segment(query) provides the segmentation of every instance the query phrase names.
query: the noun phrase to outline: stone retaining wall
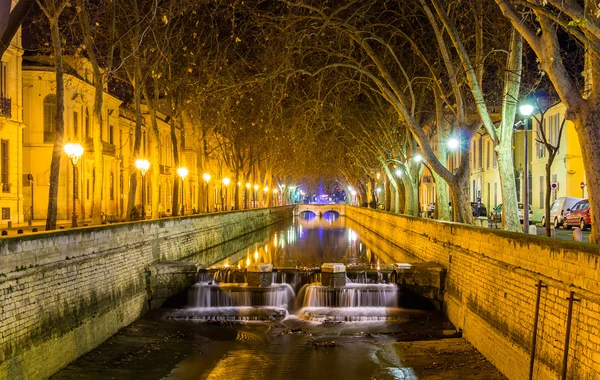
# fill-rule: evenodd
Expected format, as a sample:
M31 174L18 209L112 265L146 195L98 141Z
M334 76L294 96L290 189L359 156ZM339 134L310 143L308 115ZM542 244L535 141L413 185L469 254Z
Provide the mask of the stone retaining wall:
M0 240L0 325L0 379L28 379L45 378L53 374L73 360L94 348L110 336L142 315L147 309L145 270L151 264L167 260L178 260L292 216L292 207L275 208L223 213L85 228L10 238ZM224 258L211 254L194 258L202 264L209 265ZM26 267L29 269L9 272L16 267Z
M541 279L546 286L541 293L534 379L553 379L561 377L569 294L573 290L579 302L574 303L567 374L569 379L600 379L600 273L599 268L600 246L558 240L535 236L399 215L362 208L348 206L345 211L347 217L403 248L423 261L435 261L447 268L445 303L444 309L452 323L463 331L463 336L469 341L510 379L528 379L529 363L536 296L536 283Z

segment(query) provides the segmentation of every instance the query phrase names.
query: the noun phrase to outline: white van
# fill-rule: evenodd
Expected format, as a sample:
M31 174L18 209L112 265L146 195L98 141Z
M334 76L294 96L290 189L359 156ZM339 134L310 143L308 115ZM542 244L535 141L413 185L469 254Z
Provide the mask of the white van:
M584 198L566 197L562 197L555 200L550 207L550 218L551 222L556 229L563 224L563 218L568 209L571 209L575 204ZM545 215L542 219L542 225L546 226L545 225Z

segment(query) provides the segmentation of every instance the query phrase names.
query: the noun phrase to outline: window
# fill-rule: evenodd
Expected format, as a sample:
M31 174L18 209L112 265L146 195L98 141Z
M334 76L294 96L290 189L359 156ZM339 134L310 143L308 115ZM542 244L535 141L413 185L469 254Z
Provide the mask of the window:
M520 179L520 174L519 172L515 172L515 185L517 196L517 200L521 201L521 195L522 187Z
M85 113L85 136L86 138L90 137L90 121L89 110L86 106Z
M550 117L550 136L549 141L550 141L552 145L557 146L559 142L558 139L559 130L560 126L560 114L556 114Z
M474 139L473 142L473 158L472 169L476 169L477 155L477 140Z
M536 158L542 158L546 157L546 148L544 144L540 142L539 142L536 137ZM538 124L538 135L541 140L541 136L542 130L541 132L540 128L544 128L544 132L549 143L550 141L551 143L550 135L549 137L548 130L548 119L544 117L544 121L543 126Z
M0 140L0 177L2 185L2 193L10 193L9 174L9 140Z
M539 207L540 209L544 209L545 207L545 178L544 176L540 176L539 179Z
M43 135L44 133L43 139L44 143L49 143L53 142L56 126L57 107L56 104L56 97L53 93L45 97L43 103L44 122Z
M114 129L113 125L110 125L109 128L109 142L110 144L114 144Z
M5 62L0 62L0 97L4 98L8 98L7 77L7 63Z
M3 207L2 210L2 220L10 220L10 208L7 208Z
M498 203L498 198L497 200L498 192L498 184L496 181L494 184L494 205L497 205Z
M109 187L110 200L114 200L114 176L113 172L110 172L110 185L109 183L110 189Z
M73 135L75 140L77 140L79 136L79 129L78 112L74 111L73 114Z
M479 147L478 156L478 168L481 169L483 168L483 139L481 135L479 138L479 144L478 149Z
M486 169L489 169L490 167L490 142L488 141L486 145Z

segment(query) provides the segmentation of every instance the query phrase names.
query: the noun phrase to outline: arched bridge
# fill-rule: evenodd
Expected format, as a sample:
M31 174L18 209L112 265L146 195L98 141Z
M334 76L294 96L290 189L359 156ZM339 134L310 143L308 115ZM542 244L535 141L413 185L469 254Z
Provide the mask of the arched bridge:
M345 215L345 204L299 204L294 207L294 216L298 216L305 211L309 211L314 213L317 215L321 214L322 215L329 211L337 212L341 216Z

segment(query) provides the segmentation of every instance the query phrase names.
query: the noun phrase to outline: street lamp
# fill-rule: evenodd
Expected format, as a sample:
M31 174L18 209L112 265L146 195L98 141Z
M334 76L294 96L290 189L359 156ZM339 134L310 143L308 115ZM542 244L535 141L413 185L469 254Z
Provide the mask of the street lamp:
M524 176L523 181L523 198L524 202L523 219L523 229L525 233L529 233L529 201L528 186L529 188L528 179L529 174L528 171L528 139L529 121L534 109L533 105L527 104L522 104L519 109L520 113L525 117L524 126L524 168L523 172ZM547 220L546 223L550 223Z
M258 196L257 191L258 193L259 185L257 184L254 185L253 200L253 206L255 209L258 205L257 203L258 201Z
M222 208L224 211L227 211L228 196L227 191L228 191L228 187L231 182L230 178L227 177L222 179L222 182L225 186L225 198L223 203Z
M135 163L137 169L140 170L142 177L142 219L145 220L145 175L150 166L150 164L148 160L144 159L138 159Z
M76 201L78 198L78 176L77 165L78 161L83 154L84 148L80 144L76 143L68 143L64 145L64 150L67 155L70 159L72 163L73 167L73 199L72 222L72 226L73 228L77 227Z
M248 206L248 192L250 191L251 185L248 181L245 186L246 187L245 202L245 207L247 210Z
M351 194L354 199L353 202L353 204L357 203L356 198L357 192L355 190L351 190Z
M206 213L210 212L209 211L209 182L211 178L211 175L208 173L204 173L203 176L204 181L205 179L206 185Z
M420 163L423 159L423 158L421 154L416 154L413 159L414 159L415 162Z
M398 169L395 171L395 174L399 177L401 177L403 173L402 174L402 170Z
M182 186L181 195L181 201L182 215L185 215L184 198L184 182L185 178L188 174L188 169L184 167L180 167L177 171L178 175L181 177L182 183L181 188Z
M447 145L450 150L455 150L459 147L460 143L458 139L454 138L451 138L447 141Z

